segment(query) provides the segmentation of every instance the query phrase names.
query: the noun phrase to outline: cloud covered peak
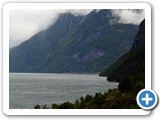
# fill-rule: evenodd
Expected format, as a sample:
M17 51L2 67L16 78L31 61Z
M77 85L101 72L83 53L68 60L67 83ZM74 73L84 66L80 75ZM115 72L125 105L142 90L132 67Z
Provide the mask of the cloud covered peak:
M112 10L112 14L115 18L116 17L115 23L116 22L126 24L132 24L139 25L141 21L145 18L145 11L141 9L114 9L116 10Z
M65 13L70 13L74 15L75 16L81 16L89 14L94 9L66 9L68 10L62 9L47 9L43 10L41 9L37 10L29 9L12 9L11 11L10 9L9 20L9 31L10 43L10 47L16 46L17 45L33 36L35 34L41 31L46 29L55 22L58 18L60 14ZM112 14L116 19L112 20L115 22L126 24L139 24L144 18L144 11L142 10L122 10L114 9L116 10L111 10ZM101 10L94 10L95 12L99 12Z

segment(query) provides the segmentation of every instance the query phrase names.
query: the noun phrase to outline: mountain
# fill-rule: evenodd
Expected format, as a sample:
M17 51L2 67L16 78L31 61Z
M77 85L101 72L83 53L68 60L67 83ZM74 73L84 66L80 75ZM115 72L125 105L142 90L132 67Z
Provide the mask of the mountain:
M104 71L102 71L100 75L107 76L108 81L118 81L119 83L118 88L106 91L105 93L97 93L94 95L87 95L78 99L75 100L75 102L69 102L69 101L59 104L54 103L50 105L49 106L45 104L41 105L38 104L34 106L34 109L141 109L138 105L136 101L136 97L138 92L143 89L144 89L145 83L145 20L143 20L139 26L139 30L135 38L132 46L129 51L125 54L116 62L107 69L104 69Z
M71 13L67 13L61 14L55 23L46 30L38 33L29 39L22 43L20 45L10 49L9 58L9 68L10 72L36 72L61 73L65 72L70 73L96 73L101 71L105 66L107 67L115 62L119 58L129 50L132 44L138 29L138 25L126 24L122 24L113 22L116 18L112 16L111 10L100 10L98 11L94 10L86 16L75 16Z
M145 74L145 20L143 20L140 25L139 28L139 30L136 36L132 46L131 49L116 62L108 68L104 69L100 74L100 76L107 76L107 80L110 81L117 81L121 83L127 82L127 79L130 77L136 77L137 80L144 79L140 82L144 82Z

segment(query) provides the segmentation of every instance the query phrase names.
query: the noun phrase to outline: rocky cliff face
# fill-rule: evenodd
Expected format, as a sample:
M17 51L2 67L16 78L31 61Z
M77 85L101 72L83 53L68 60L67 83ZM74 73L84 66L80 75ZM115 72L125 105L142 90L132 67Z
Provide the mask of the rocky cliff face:
M105 69L101 72L100 76L107 76L108 81L118 81L118 82L123 80L130 76L134 76L138 74L141 74L141 78L142 76L144 79L145 73L145 20L143 20L140 25L139 28L139 30L136 36L132 46L128 53L127 53L123 56L115 63L107 69Z
M131 50L136 50L141 48L142 49L146 48L145 47L145 20L143 20L140 24L138 33L137 34L133 43Z
M10 68L10 72L55 72L63 73L61 72L74 73L72 72L79 73L96 73L101 71L105 66L107 67L115 62L119 58L129 50L132 44L138 28L136 25L128 24L124 24L114 23L112 22L113 18L110 10L100 10L98 11L94 10L86 16L75 16L69 13L61 14L55 23L46 30L39 33L35 35L28 40L24 42L18 46L10 49L10 62L9 66Z

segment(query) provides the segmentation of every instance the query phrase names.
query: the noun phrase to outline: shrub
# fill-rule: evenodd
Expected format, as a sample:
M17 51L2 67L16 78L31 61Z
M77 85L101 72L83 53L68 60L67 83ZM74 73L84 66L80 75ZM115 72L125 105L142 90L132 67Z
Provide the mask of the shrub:
M121 92L125 92L132 91L134 87L135 83L133 79L133 77L127 77L127 78L123 80L119 83L118 87Z
M36 105L35 107L34 105L34 109L41 109L40 105Z
M52 109L58 109L59 107L59 105L58 104L54 104L53 102L52 107Z

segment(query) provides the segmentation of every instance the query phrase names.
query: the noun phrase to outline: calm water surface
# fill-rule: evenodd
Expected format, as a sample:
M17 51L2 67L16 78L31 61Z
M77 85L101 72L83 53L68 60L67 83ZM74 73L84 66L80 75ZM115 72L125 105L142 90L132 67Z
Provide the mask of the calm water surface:
M74 102L77 98L78 100L81 96L85 97L88 93L89 94L93 95L98 92L102 92L102 93L112 88L117 88L118 83L107 82L105 77L99 77L98 75L88 74L56 74L36 73L10 73L9 88L9 104L10 109L33 109L35 105L40 104L40 105L44 105L45 104L50 105L53 103L61 103L67 101Z

